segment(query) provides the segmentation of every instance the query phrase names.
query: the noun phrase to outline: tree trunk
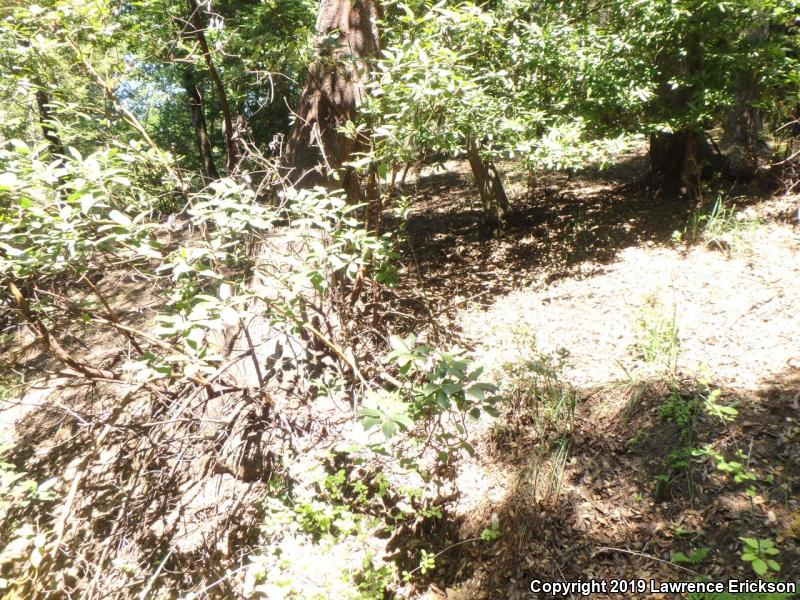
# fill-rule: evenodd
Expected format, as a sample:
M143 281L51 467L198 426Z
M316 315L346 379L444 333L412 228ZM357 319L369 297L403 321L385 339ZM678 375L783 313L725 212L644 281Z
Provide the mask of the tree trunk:
M318 37L317 58L310 67L305 88L300 100L295 122L288 138L285 165L290 169L289 178L293 184L308 187L316 185L335 185L335 173L339 172L340 184L345 190L350 201L359 202L362 196L357 174L350 168L341 169L354 153L364 149L368 140L350 138L336 130L348 121L354 121L368 70L368 60L378 55L380 44L376 21L382 16L376 0L321 0L316 27Z
M720 145L731 171L738 175L753 175L757 169L759 156L769 155L769 146L763 136L763 119L760 111L755 105L760 94L758 82L761 73L753 72L742 73L737 84L734 104L727 113L723 127L723 134ZM755 46L760 45L769 34L769 24L763 24L749 32L746 39Z
M656 193L671 197L684 194L694 198L700 194L700 184L709 167L717 168L715 157L703 133L687 129L674 132L666 132L650 134L650 170L651 184Z
M204 101L199 87L196 82L194 68L190 63L183 68L183 83L187 94L193 127L198 148L201 170L206 183L220 178L213 159L212 149L209 139L204 109Z
M226 90L219 74L214 64L208 44L204 34L205 26L204 12L198 4L197 0L187 0L191 11L189 21L193 28L189 35L197 40L201 50L212 81L215 87L223 116L223 132L226 143L226 171L229 176L235 171L238 161L237 130L234 126L234 120Z
M502 229L506 224L511 211L510 204L502 183L501 177L494 164L481 156L478 145L473 138L467 137L467 155L481 198L487 222L497 226Z

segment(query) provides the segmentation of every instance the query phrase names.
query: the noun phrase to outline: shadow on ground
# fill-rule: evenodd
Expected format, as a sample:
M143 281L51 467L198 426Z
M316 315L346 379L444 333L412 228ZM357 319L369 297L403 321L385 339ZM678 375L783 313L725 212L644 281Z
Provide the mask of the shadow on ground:
M516 475L502 504L483 506L477 515L466 515L459 539L467 539L481 532L470 530L468 523L487 523L496 514L502 534L495 542L477 542L455 547L439 560L431 581L445 598L530 598L529 581L651 578L657 581L691 581L704 576L716 581L757 577L741 558L741 536L774 540L780 551L781 581L800 580L800 431L796 401L800 392L800 369L790 368L755 391L722 390L720 402L739 406L738 419L727 424L700 412L693 440L682 438L676 426L664 418L663 407L669 401L670 389L662 382L653 382L632 395L630 389L600 388L584 392L573 430L565 435L569 457L562 472L553 468L552 456L559 446L537 437L530 420L519 414L505 419L501 435L493 434L488 445L493 460L511 466ZM730 461L739 448L746 454L745 469L756 474L756 480L736 483L732 476L717 469L712 458L692 458L686 468L670 468L671 455L689 444L698 448L710 443ZM695 563L668 564L678 551L690 556L695 550L707 555ZM425 540L425 547L444 547L442 538ZM675 597L627 593L624 597L639 598ZM554 487L546 482L556 472L560 483ZM680 392L689 397L691 389L687 379ZM608 394L625 396L616 398L609 402ZM620 597L600 594L592 598Z
M462 166L456 171L430 174L407 186L405 192L415 200L414 209L406 225L406 242L403 246L403 260L412 276L406 278L416 289L410 296L418 295L421 287L430 298L447 299L450 305L468 301L489 302L492 297L533 284L546 284L565 278L580 278L597 274L623 250L633 246L670 244L674 232L683 230L696 204L685 198L654 198L644 182L647 164L644 156L635 155L608 170L591 169L571 175L560 173L545 175L531 181L510 170L507 176L514 213L505 232L500 237L492 237L484 227L480 202L470 174ZM386 217L390 229L397 223Z

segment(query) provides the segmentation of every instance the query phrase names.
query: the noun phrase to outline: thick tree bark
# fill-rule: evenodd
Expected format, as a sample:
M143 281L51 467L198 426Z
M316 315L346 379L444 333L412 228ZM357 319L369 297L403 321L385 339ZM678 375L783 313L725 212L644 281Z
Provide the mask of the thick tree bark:
M761 111L755 106L760 94L758 83L760 74L756 72L742 73L737 84L734 103L726 116L723 128L723 134L720 145L731 171L738 175L753 175L757 169L759 156L769 155L769 146L763 136L763 122ZM757 47L769 35L769 25L765 24L751 30L745 38Z
M188 99L192 122L195 134L202 174L207 183L212 180L218 179L219 175L213 159L212 148L209 138L202 94L196 81L194 69L190 63L183 67L182 79Z
M649 150L651 186L658 192L670 196L678 195L687 176L686 170L688 165L687 154L689 133L685 131L670 133L651 133Z
M487 220L497 225L501 228L505 226L511 211L511 207L499 174L494 164L481 156L478 145L472 138L468 136L467 143L467 155L480 195Z
M335 172L350 201L359 202L362 196L357 174L351 169L342 167L354 154L366 146L366 139L353 140L336 130L346 122L355 120L364 82L369 69L368 60L377 56L380 48L377 21L382 15L376 0L321 0L316 27L318 37L317 60L310 66L305 88L300 100L295 122L288 138L285 165L290 169L289 177L293 184L308 187L316 185L336 186Z
M223 132L226 143L226 170L229 175L235 171L238 161L238 147L236 139L237 131L234 126L234 117L230 107L230 103L222 80L215 66L205 35L205 25L204 12L196 0L187 0L191 11L189 21L193 29L189 34L197 40L201 50L212 81L215 87L223 116Z
M710 170L720 170L720 165L718 160L702 132L687 129L675 132L650 134L650 171L651 185L657 193L672 197L684 194L693 198L699 195L701 182Z

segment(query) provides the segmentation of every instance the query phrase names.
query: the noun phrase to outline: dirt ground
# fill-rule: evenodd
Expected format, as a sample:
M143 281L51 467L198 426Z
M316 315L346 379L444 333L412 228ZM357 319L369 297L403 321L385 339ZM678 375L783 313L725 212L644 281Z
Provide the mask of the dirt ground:
M480 204L465 163L451 160L443 171L427 167L402 190L415 201L401 243L403 284L395 291L400 303L391 325L439 344L460 344L514 397L498 421L482 423L476 433L477 457L461 463L456 484L460 495L447 517L452 526L433 526L413 546L445 551L426 580L401 590L407 597L463 599L527 598L530 579L555 580L643 578L672 581L756 576L741 558L741 537L775 540L783 580L800 579L800 229L795 217L800 197L778 197L755 185L730 191L744 226L713 244L677 242L675 232L683 232L696 206L684 202L653 199L641 183L644 156L634 153L612 169L527 179L503 164L515 214L504 236L493 238L481 226ZM241 507L266 493L261 482L246 482L203 459L204 447L194 457L176 444L175 465L197 462L185 479L155 482L148 498L126 524L133 529L146 518L155 540L181 521L199 526L178 536L198 542L206 555L222 555L229 536L247 536L259 517ZM69 451L85 424L110 411L109 400L56 388L66 383L23 333L10 346L30 350L15 358L43 375L19 401L9 402L0 414L0 441L25 440L24 454L42 469L74 469L78 457ZM700 415L690 442L697 448L710 444L730 461L740 449L745 470L756 474L755 481L736 483L708 455L691 458L682 472L671 468L668 457L689 443L663 410L669 402L692 397L698 390L719 390L718 402L739 410L732 422ZM331 443L333 432L351 420L350 405L311 408L302 403L280 407L290 443L307 453ZM544 365L575 405L573 417L540 421L542 405L532 405L515 377ZM127 321L145 328L161 300L129 279L105 279L109 297ZM94 507L117 500L135 474L111 467L126 460L123 454L97 463L110 474L75 510L90 518ZM642 321L671 324L673 363L648 359L642 350ZM105 351L115 344L88 330L83 338L68 341L73 351L102 366L122 359ZM493 523L499 524L499 539L464 543ZM700 548L704 556L696 562L676 562L677 551L689 555ZM196 558L191 548L171 567L178 572ZM133 406L129 426L153 420ZM154 542L151 557L133 557L158 563L165 551ZM125 537L98 527L97 538ZM213 478L191 478L200 471L213 473ZM627 594L628 599L670 596ZM236 512L237 527L227 527Z
M477 534L491 521L499 520L502 536L495 542L464 545L452 551L428 598L529 598L528 581L644 577L662 581L691 580L702 574L717 580L755 575L741 559L741 536L773 539L780 549L781 577L792 582L800 577L800 410L800 230L794 216L799 197L774 197L753 186L731 192L741 219L754 223L720 244L675 244L675 231L683 232L694 206L654 199L636 182L642 171L641 157L634 156L610 172L547 177L532 183L508 177L516 212L506 235L494 240L480 233L480 206L464 164L448 164L447 172L423 171L412 191L420 200L410 220L405 258L418 294L425 298L442 331L448 331L503 383L510 366L529 356L561 356L561 379L577 396L574 426L565 438L567 453L554 490L542 494L542 478L553 471L555 453L530 423L509 411L502 423L484 427L478 460L463 464L458 484L462 495L455 513L461 525L461 540ZM656 310L674 323L676 334L676 379L686 391L699 382L720 390L719 403L736 405L740 414L732 424L708 422L699 427L697 443L711 443L725 455L744 448L747 466L758 473L758 485L751 496L707 461L692 461L688 483L670 482L665 491L656 484L669 452L680 448L679 432L663 418L663 405L671 395L660 365L644 360L637 348L637 319ZM696 565L669 563L675 552L690 553L694 548L708 548L707 557Z

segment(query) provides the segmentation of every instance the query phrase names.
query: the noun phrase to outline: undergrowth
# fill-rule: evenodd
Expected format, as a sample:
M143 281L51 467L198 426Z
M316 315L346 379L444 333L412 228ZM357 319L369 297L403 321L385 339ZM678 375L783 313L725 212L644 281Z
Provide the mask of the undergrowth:
M285 189L275 205L260 202L244 178L221 178L200 191L186 190L185 228L191 232L172 241L171 224L158 221L162 199L139 174L161 172L167 180L175 172L169 156L138 143L116 144L85 157L72 148L66 157L51 158L45 148L16 141L0 145L0 168L14 174L0 179L0 192L12 199L0 228L0 267L13 299L13 318L35 331L55 362L70 371L78 385L105 399L92 426L77 412L70 411L68 449L77 455L68 479L36 486L8 463L3 464L2 544L4 587L17 596L36 597L58 588L68 595L148 594L154 585L172 585L189 596L278 593L276 586L298 597L380 598L389 585L399 586L405 570L412 581L424 571L415 564L395 565L379 546L371 553L341 553L342 562L318 580L318 590L299 587L302 577L286 582L282 574L310 568L309 556L323 559L340 547L361 548L368 535L397 536L416 520L441 518L455 497L451 485L461 453L476 452L470 441L471 424L497 414L498 391L460 349L441 349L387 331L381 322L381 302L366 302L367 297L390 299L398 275L393 236L368 229L363 220L364 206L349 204L341 191ZM216 562L216 552L196 530L210 536L231 521L184 515L167 527L165 513L194 502L188 481L221 486L227 476L234 493L265 496L258 552L238 538L224 536L222 574L205 571L173 579L177 563L192 551ZM325 402L343 407L345 424L358 421L360 433L345 441L346 430L328 432L328 444L341 445L353 468L341 466L322 472L296 450L297 437L317 433L315 415L300 416L292 402L299 396L310 404L328 393ZM133 327L115 311L103 277L125 271L157 295L151 329ZM115 361L93 364L64 345L88 329L105 333L120 343ZM426 564L444 548L432 546L412 552L414 561ZM99 502L112 505L99 521L79 527ZM48 511L52 487L62 504L56 515ZM246 531L256 525L250 512L238 525ZM295 460L316 475L299 475L292 470ZM296 375L290 383L282 370L287 361ZM385 513L387 493L398 508Z
M707 207L702 207L692 212L683 232L677 231L673 233L673 240L677 243L685 241L693 244L701 243L708 247L733 254L737 254L747 249L748 244L752 243L753 235L762 224L758 216L752 209L737 210L736 204L731 202L724 194L719 193L713 203Z
M632 350L655 368L663 385L649 384L646 389L651 393L659 388L667 390L658 408L657 420L675 430L673 447L665 449L660 472L655 475L654 499L660 503L676 499L676 495L687 494L691 498L695 496L695 482L702 479L708 487L708 467L713 468L712 480L719 489L728 488L754 499L759 487L772 484L772 475L764 475L752 464L749 451L730 442L729 430L737 420L740 412L735 403L724 402L722 390L712 384L708 375L682 376L679 371L680 344L675 306L667 310L655 295L649 297L639 314L633 317L637 341ZM781 566L776 558L780 552L773 539L748 537L748 532L741 531L742 552L738 558L759 577L772 578L780 572ZM691 565L700 569L714 548L701 546L685 552L673 553L672 563ZM730 595L695 595L690 598L726 598ZM790 597L785 595L755 594L752 598ZM726 563L733 563L737 557L725 556ZM641 443L638 435L634 444Z
M523 456L525 465L520 476L521 487L533 501L555 506L560 493L564 471L569 457L570 437L574 427L577 405L577 391L564 381L563 370L569 355L564 351L552 354L542 352L537 348L535 336L524 327L512 328L509 345L513 358L502 363L497 377L503 382L502 393L508 400L508 410L502 422L496 424L493 433L495 443L502 447L513 440L515 445L525 439L524 447L534 449Z

